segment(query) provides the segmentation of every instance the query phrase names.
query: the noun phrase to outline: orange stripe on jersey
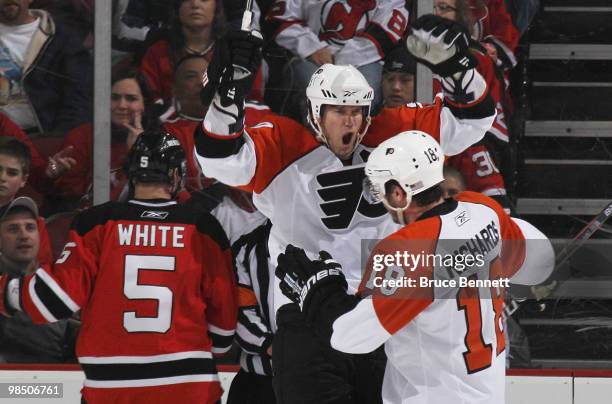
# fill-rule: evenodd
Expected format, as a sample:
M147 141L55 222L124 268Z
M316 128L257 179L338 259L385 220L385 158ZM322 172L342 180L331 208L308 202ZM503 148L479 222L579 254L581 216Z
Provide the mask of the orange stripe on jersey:
M238 287L238 303L239 307L250 307L258 305L257 300L255 293L251 290L247 288L243 287Z
M441 98L437 98L434 104L421 107L402 106L395 108L384 108L378 115L372 119L372 123L367 133L362 142L362 144L368 147L375 147L385 140L407 130L419 130L429 134L440 143L440 112L443 106Z
M433 302L433 288L418 286L421 278L433 279L433 262L426 261L415 267L405 266L390 266L374 273L369 265L363 282L370 282L374 276L379 276L385 279L396 278L413 279L416 286L399 287L392 292L387 288L380 287L372 289L372 296L374 309L382 326L392 335L402 328ZM441 226L441 219L437 216L425 219L406 226L379 243L370 257L370 262L375 254L389 254L394 255L399 252L401 256L405 252L414 256L423 256L435 253Z
M249 191L260 193L271 183L273 179L294 162L321 145L307 129L296 121L280 116L269 116L272 127L268 125L245 129L247 133L254 143L257 163L255 174L249 184L240 188Z
M502 206L493 199L479 193L466 191L455 196L456 200L464 202L475 203L484 205L494 210L499 218L502 243L501 257L503 265L503 277L511 278L521 267L525 259L525 239L521 230L504 211Z

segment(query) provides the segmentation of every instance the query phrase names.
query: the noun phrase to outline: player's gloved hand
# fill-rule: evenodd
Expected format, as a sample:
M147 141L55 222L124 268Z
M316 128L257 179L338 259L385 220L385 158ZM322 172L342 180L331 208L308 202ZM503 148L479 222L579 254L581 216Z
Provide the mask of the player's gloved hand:
M202 105L209 106L218 93L220 107L226 107L233 105L241 105L245 97L250 91L261 62L263 41L261 35L256 31L230 30L225 36L216 42L212 59L202 80L203 88L201 92Z
M344 294L347 289L347 283L339 263L334 260L328 252L320 251L318 260L310 260L302 249L289 244L286 248L285 252L279 255L276 276L281 280L280 287L284 295L299 305L303 312L308 312L313 301L321 301L323 297L339 291Z
M429 67L434 74L445 77L474 68L477 64L477 60L469 50L469 34L466 28L454 21L430 14L419 17L413 26L411 34L407 37L406 44L408 50L418 60Z

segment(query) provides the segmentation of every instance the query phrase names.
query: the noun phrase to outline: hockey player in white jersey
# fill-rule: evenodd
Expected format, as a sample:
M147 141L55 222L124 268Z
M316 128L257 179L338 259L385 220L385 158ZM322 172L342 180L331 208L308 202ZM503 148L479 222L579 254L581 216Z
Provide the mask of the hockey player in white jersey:
M355 292L361 280L360 239L382 238L398 229L381 204L371 204L362 197L361 185L364 178L364 164L373 148L386 139L404 130L418 129L427 131L440 141L447 155L457 154L481 138L494 120L494 108L482 77L475 71L473 61L467 51L468 35L455 23L430 15L417 20L408 41L411 52L443 79L445 91L431 106L386 109L374 118L369 117L373 91L361 74L352 66L324 65L315 72L308 86L309 120L312 131L289 119L277 116L252 128L243 129L244 95L248 93L259 64L261 40L252 34L243 32L229 32L225 40L227 47L218 45L204 81L203 96L205 105L211 104L202 126L195 133L196 153L204 174L232 186L239 186L253 193L254 205L273 222L268 246L273 264L288 244L298 245L315 256L320 249L333 250L344 267L351 292ZM356 359L318 345L292 304L276 288L274 302L276 308L283 306L277 313L278 330L274 340L273 361L277 398L280 403L375 403L359 387L372 386L367 382L376 376L376 372L354 364Z
M375 201L380 199L395 222L407 224L374 247L366 268L360 297L346 293L347 285L340 266L326 251L320 252L319 260L311 261L302 250L290 245L278 258L277 276L282 279L281 288L286 295L301 306L303 314L319 336L334 349L350 353L370 352L384 344L388 360L384 378L382 397L385 404L435 404L444 403L499 404L504 402L505 370L505 343L501 315L503 307L503 287L506 282L531 285L543 282L552 271L555 262L552 246L545 236L527 222L509 217L498 203L483 194L465 191L452 199L443 199L439 184L443 181L443 155L441 146L430 136L420 131L407 131L383 142L371 154L366 165L366 191ZM419 262L392 258L408 253L412 257L433 257ZM457 264L474 252L476 258L470 267ZM477 282L498 287L477 287ZM450 265L436 256L456 263Z

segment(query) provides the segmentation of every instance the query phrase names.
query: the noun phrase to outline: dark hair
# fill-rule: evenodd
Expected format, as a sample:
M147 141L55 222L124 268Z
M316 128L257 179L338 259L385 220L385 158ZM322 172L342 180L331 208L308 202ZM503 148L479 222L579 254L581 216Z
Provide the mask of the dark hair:
M455 168L451 166L444 166L443 171L443 175L445 179L449 178L453 178L457 180L461 186L462 190L466 190L466 183L462 173Z
M416 73L416 59L409 53L404 44L400 44L386 54L384 60L383 73L396 72L400 72L415 75Z
M208 61L206 57L204 55L194 54L187 54L182 57L174 64L173 69L173 74L177 75L176 74L181 65L189 60L194 59L202 59Z
M153 94L144 75L138 70L134 68L129 68L113 72L111 80L111 86L113 86L117 83L124 80L132 79L136 81L143 97L144 108L143 121L143 127L145 130L158 128L160 124L159 117L161 114L162 107L154 102ZM115 131L116 127L112 130Z
M436 202L442 198L443 194L440 184L436 184L436 185L423 191L418 194L413 196L412 199L418 207L426 206L432 203ZM400 184L395 180L390 180L385 183L385 194L389 194L394 186L400 187Z
M32 157L31 152L28 146L24 143L18 139L10 136L0 136L0 154L12 157L18 159L21 165L22 170L24 175L27 175L29 173Z
M443 194L440 184L436 184L436 185L412 197L414 202L415 200L416 205L420 207L428 205L438 201L442 198Z
M183 32L182 25L179 16L179 9L185 0L174 0L174 8L170 26L169 35L170 52L171 60L177 62L184 53L185 39ZM225 32L225 27L226 23L222 0L215 0L215 13L213 20L211 31L211 39L213 42L222 37Z

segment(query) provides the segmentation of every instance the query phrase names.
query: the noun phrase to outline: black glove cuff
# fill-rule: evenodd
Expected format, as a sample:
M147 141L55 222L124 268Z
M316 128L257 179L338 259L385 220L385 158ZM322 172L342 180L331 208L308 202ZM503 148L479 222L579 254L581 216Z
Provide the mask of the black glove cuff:
M302 310L305 314L314 307L315 310L328 293L336 293L340 292L345 295L348 285L340 268L325 268L310 277L303 287L301 292L302 302Z

